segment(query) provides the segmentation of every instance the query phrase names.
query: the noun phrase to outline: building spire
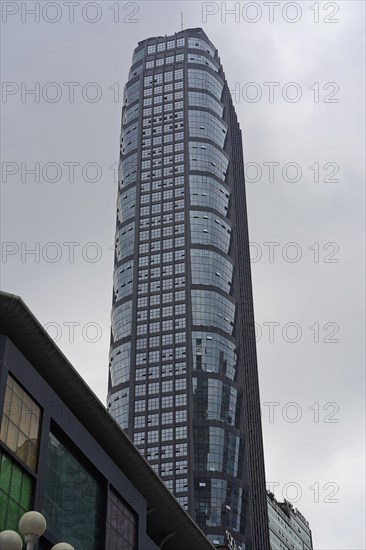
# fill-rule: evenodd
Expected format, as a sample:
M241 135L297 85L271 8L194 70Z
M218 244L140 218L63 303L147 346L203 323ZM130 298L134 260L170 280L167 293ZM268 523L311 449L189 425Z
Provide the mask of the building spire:
M183 10L181 13L181 31L183 31Z

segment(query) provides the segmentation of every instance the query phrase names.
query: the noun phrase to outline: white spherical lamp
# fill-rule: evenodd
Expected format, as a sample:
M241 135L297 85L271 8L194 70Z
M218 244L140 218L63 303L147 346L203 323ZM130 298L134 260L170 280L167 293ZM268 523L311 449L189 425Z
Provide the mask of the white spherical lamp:
M58 543L51 548L51 550L75 550L74 547L67 543L61 542L62 543Z
M35 511L31 511L25 513L21 518L19 522L18 530L23 536L26 543L36 543L39 537L45 532L46 528L46 521L44 517L41 513Z
M23 545L22 540L18 533L14 531L8 530L0 532L0 550L22 550Z

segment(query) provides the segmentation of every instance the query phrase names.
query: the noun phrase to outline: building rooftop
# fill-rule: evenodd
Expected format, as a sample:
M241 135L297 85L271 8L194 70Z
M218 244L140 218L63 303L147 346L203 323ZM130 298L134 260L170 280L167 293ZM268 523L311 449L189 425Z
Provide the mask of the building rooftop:
M273 493L267 491L267 493L268 499L273 506L275 506L281 510L289 518L291 513L292 514L296 516L303 522L305 526L309 529L309 523L300 512L300 511L293 507L293 505L289 502L285 500L282 502L277 501Z

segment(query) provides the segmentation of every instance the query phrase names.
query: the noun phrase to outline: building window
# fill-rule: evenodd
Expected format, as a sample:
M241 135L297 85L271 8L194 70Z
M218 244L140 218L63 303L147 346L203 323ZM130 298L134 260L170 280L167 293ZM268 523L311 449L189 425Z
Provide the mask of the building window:
M1 512L0 517L0 531L5 530L17 530L20 517L26 512L30 510L32 495L32 483L30 477L26 474L4 454L0 453L0 508Z
M118 550L122 548L125 550L137 550L137 517L124 503L119 497L109 490L108 497L107 519L106 528L106 550Z
M188 482L187 478L176 479L176 491L177 493L182 492L186 492L188 489Z
M1 428L0 439L34 472L36 471L39 446L40 409L35 403L10 375L8 376L4 403L3 416Z
M99 550L103 545L102 537L104 521L101 514L101 491L98 483L85 467L54 434L50 433L48 443L48 452L45 483L43 491L43 501L42 512L46 518L48 530L59 540L65 540L79 550Z

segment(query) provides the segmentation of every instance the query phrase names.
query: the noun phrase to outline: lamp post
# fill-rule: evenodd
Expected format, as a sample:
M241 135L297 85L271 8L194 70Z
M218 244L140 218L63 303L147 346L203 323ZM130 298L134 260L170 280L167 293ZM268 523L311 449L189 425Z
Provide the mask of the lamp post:
M31 511L25 513L20 519L18 528L27 545L26 550L34 550L34 544L38 541L39 537L43 535L46 529L46 521L44 517L41 513L35 511ZM14 531L6 530L1 532L0 533L0 550L22 550L23 546L22 538ZM53 546L51 550L74 550L74 547L67 543L61 542Z
M33 550L35 544L38 540L40 536L42 536L46 529L46 521L44 517L41 513L35 511L31 511L25 513L20 519L18 527L20 534L23 535L24 539L27 544L27 550Z

